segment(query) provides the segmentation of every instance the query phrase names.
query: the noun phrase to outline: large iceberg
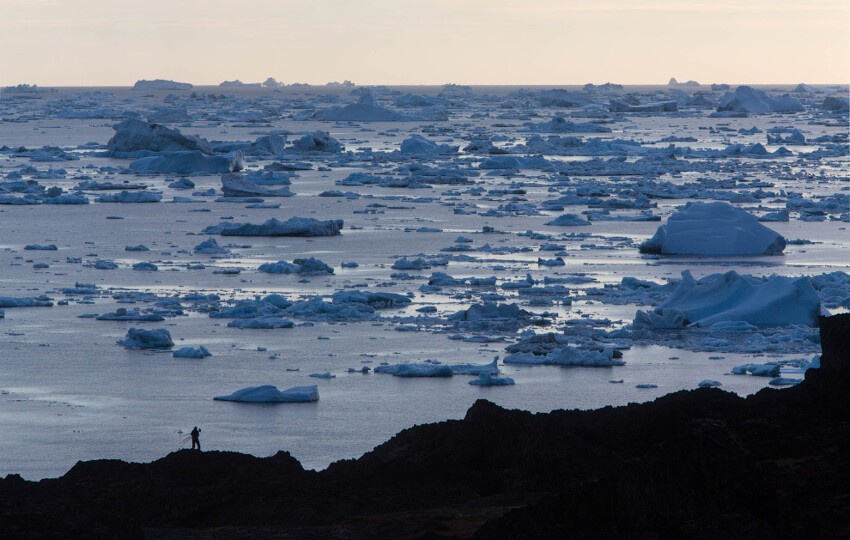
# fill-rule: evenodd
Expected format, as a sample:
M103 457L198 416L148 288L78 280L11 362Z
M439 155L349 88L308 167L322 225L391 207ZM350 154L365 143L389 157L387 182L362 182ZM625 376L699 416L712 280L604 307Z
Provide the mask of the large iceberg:
M107 143L107 155L114 157L133 158L146 156L146 152L152 153L188 151L199 151L205 154L213 154L212 148L209 143L202 138L182 135L178 130L168 128L159 124L147 122L133 118L129 118L112 127L117 132Z
M725 94L716 109L721 112L725 111L755 113L771 113L804 112L803 104L796 98L787 94L777 98L770 96L765 92L748 86L738 86L734 93L730 92Z
M722 274L709 275L697 281L686 270L682 276L682 280L666 301L650 312L638 311L633 324L635 329L671 329L692 326L706 327L731 321L741 321L758 326L782 326L796 324L814 326L821 312L821 305L818 295L808 277L794 278L774 275L767 278L742 276L733 271Z
M318 388L314 385L294 387L281 391L275 386L271 385L261 385L263 386L249 387L236 391L231 394L223 396L215 396L213 400L252 403L279 403L312 402L318 401L319 397Z
M732 256L780 255L786 246L785 238L762 224L752 215L725 202L704 203L700 202L690 202L670 216L666 224L659 226L654 236L640 245L640 252L669 255Z

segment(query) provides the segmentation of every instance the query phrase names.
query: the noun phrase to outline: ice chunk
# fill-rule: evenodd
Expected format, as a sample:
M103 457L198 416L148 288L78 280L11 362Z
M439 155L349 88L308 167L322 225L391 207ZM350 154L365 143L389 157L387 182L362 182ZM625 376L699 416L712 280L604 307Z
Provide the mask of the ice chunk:
M103 203L153 203L160 202L162 198L162 194L158 192L146 191L120 191L119 193L111 194L104 194L99 196L96 200L96 202Z
M733 256L780 255L786 246L785 238L763 225L752 215L725 202L704 203L700 202L689 202L669 217L666 224L659 226L654 236L640 245L640 252L670 255Z
M101 314L96 317L96 320L103 321L123 321L146 322L159 322L164 320L163 316L157 314L151 313L144 314L136 310L129 311L125 308L119 308L114 312Z
M447 365L434 363L418 363L416 364L404 364L386 365L378 366L374 369L375 373L391 374L398 377L452 377L454 374L451 367Z
M727 111L736 112L761 113L804 112L803 104L796 98L788 95L784 95L778 98L771 97L766 92L747 86L738 86L734 93L729 92L724 95L716 109L720 112Z
M46 296L32 297L18 297L0 296L0 308L32 307L52 307L53 303L51 299Z
M135 271L158 271L158 267L154 263L146 262L140 262L132 265L132 269Z
M129 349L166 349L171 348L174 344L167 329L161 329L147 330L139 328L132 328L128 330L126 338L118 341L117 343Z
M170 90L189 90L193 88L193 85L189 83L177 82L170 80L157 79L153 80L137 80L132 89L139 91Z
M250 387L242 389L225 396L217 396L213 398L214 400L250 403L283 403L306 402L314 402L319 400L319 393L316 385L293 387L281 392L276 386L270 385L262 385L264 386Z
M290 236L301 237L332 236L339 235L343 225L343 220L318 220L313 218L293 217L283 222L273 218L259 225L251 224L226 223L216 226L207 227L204 232L208 234L220 234L224 236Z
M514 385L515 383L514 379L507 377L496 377L488 373L481 373L477 379L472 379L467 383L471 385L482 386L501 386Z
M173 357L178 358L184 358L201 359L212 355L203 345L198 347L184 347L173 351Z
M193 250L195 254L216 255L225 255L230 254L230 250L220 246L214 238L210 238L196 245Z
M521 352L510 354L503 359L506 364L528 364L574 366L604 367L621 366L625 364L623 360L615 357L614 350L608 346L600 350L590 350L580 349L570 346L564 346L555 349L544 355L536 355L530 352Z
M575 214L564 214L554 219L545 223L545 225L552 226L586 226L591 224L591 222L586 220Z
M410 138L406 139L401 143L400 150L401 154L418 155L456 154L458 150L458 146L452 146L444 144L438 144L414 133Z
M225 197L251 197L255 196L266 197L289 197L294 195L287 186L274 189L257 183L252 177L244 175L230 173L222 175L221 179L222 187L222 191Z
M242 169L242 160L239 154L230 157L207 155L199 151L180 151L178 152L165 152L161 154L136 159L130 163L129 168L137 173L148 174L191 174L195 173L212 174L217 174L237 171Z
M299 139L293 141L293 149L304 152L314 152L339 153L343 151L344 147L339 141L332 137L326 132L319 130L311 134L306 135Z
M133 118L129 118L112 127L117 132L107 143L107 155L122 158L133 158L144 157L150 153L196 151L206 154L213 154L212 149L207 141L198 137L184 136L177 130L168 128L162 125L148 122Z
M54 251L58 249L55 244L44 245L38 244L29 244L24 246L24 250L50 251Z
M716 380L706 379L700 381L697 386L700 387L718 387L722 385L722 383Z
M706 327L726 321L741 321L758 326L782 326L796 324L811 326L816 324L821 311L820 300L808 277L794 278L773 275L768 278L757 278L742 276L733 271L723 274L714 274L697 281L686 270L682 275L682 280L667 300L649 313L638 311L635 320L635 327L664 328L674 328L688 325Z

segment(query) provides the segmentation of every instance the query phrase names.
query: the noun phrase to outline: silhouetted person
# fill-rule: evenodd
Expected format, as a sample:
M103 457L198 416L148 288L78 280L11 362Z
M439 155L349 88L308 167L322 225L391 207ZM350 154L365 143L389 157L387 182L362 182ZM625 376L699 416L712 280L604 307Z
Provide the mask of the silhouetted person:
M196 425L190 433L191 438L192 446L193 451L197 446L197 450L201 452L201 448L199 440L199 435L201 431Z

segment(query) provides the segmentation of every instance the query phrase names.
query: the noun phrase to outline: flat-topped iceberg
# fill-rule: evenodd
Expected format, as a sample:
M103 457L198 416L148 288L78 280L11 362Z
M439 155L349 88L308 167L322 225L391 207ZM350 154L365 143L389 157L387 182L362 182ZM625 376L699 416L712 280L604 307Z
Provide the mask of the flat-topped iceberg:
M503 361L507 364L525 364L548 365L575 366L604 367L623 366L625 362L616 356L612 348L606 347L601 350L590 350L580 349L570 346L563 346L552 350L546 354L535 354L531 352L519 352L507 355Z
M173 358L181 358L200 359L208 357L213 355L203 345L198 347L184 347L173 351Z
M129 349L166 349L171 348L174 344L170 334L167 329L162 329L148 330L137 328L132 328L128 330L126 338L118 341L119 344Z
M633 325L635 329L681 328L687 326L712 327L716 324L731 321L742 321L757 326L816 325L821 311L821 304L817 293L808 277L794 278L776 275L765 278L742 276L733 271L710 275L696 281L689 271L685 271L679 284L667 300L650 312L637 311Z
M300 386L281 391L275 385L261 385L263 386L249 387L238 390L229 395L213 397L214 400L223 401L230 401L248 403L283 403L314 402L319 400L319 393L316 385Z
M670 216L666 224L660 226L653 237L640 245L640 252L667 255L735 256L780 255L786 246L786 240L780 235L762 224L752 215L725 202L704 203L700 202L690 202Z
M203 232L207 234L219 234L223 236L287 236L302 237L333 236L341 234L343 226L343 220L318 220L313 218L293 217L285 221L281 221L274 218L268 220L262 224L238 223L228 223L207 227Z
M256 182L254 178L249 176L230 173L221 176L222 190L225 197L290 197L294 195L286 185L278 188L272 188Z
M132 171L144 174L218 174L242 170L242 160L240 155L229 156L207 155L200 151L189 151L163 152L163 153L137 159L131 162L129 167Z
M137 80L132 89L139 91L164 90L189 90L193 88L193 85L189 83L178 82L170 80L157 79L153 80Z

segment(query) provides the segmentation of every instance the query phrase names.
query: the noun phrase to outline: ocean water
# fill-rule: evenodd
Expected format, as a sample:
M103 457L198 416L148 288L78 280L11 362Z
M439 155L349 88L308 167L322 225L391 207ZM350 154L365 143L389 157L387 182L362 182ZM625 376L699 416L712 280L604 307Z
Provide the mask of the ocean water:
M589 177L543 169L491 172L476 167L486 156L462 151L458 156L414 157L391 154L411 133L462 147L481 138L506 151L530 137L528 123L542 123L559 114L606 124L613 133L560 135L594 139L629 139L662 149L668 136L694 139L674 144L703 149L759 142L767 146L764 133L775 127L798 127L810 138L847 133L847 117L827 116L809 106L797 115L752 115L746 118L709 118L710 109L684 109L677 114L609 115L586 109L544 107L516 89L482 87L447 99L448 121L388 122L323 122L295 119L301 112L356 100L341 89L229 90L202 88L193 99L188 92L134 92L127 89L67 89L29 99L5 93L0 99L0 167L1 187L17 177L70 190L82 180L141 183L163 193L163 202L152 204L0 205L0 296L27 297L44 294L68 304L42 308L6 308L0 323L0 474L19 473L30 480L61 475L77 461L106 457L148 462L176 449L194 425L202 427L202 447L267 455L287 449L308 468L323 468L335 460L356 457L414 424L461 418L477 398L532 412L624 405L695 387L702 379L718 379L726 390L746 395L767 387L767 378L729 375L731 368L742 363L811 359L818 347L780 351L699 351L671 346L670 340L637 343L622 352L626 365L606 368L502 365L502 373L516 380L514 387L482 388L467 384L470 378L406 379L380 374L347 373L346 369L400 362L488 363L523 331L575 333L582 324L601 330L628 327L636 311L653 306L614 303L604 296L585 296L584 288L618 284L625 275L660 283L689 270L697 277L732 270L751 275L811 276L847 270L850 235L839 210L823 221L792 220L766 224L788 239L806 239L813 243L789 245L781 257L643 257L635 246L653 235L660 222L595 221L588 227L551 227L544 223L563 213L581 213L587 206L569 206L562 212L541 210L541 202L592 184L604 198L635 178L601 174ZM321 128L353 152L343 156L307 154L272 158L246 157L246 167L254 171L273 161L307 161L314 167L292 177L294 197L265 200L282 205L277 209L248 209L245 203L215 202L215 196L192 196L201 202L169 203L175 197L221 187L219 175L192 175L196 189L182 192L167 187L178 175L140 176L124 171L130 160L99 157L120 116L132 111L142 116L185 106L188 119L166 124L213 141L249 141L268 133L290 133L289 140ZM293 329L239 330L196 309L158 323L108 322L79 316L150 305L119 303L114 295L129 291L154 293L162 297L199 292L233 300L274 293L296 299L358 288L411 295L408 308L381 311L375 320L327 322L297 320ZM728 192L770 191L772 195L735 204L758 212L783 208L790 193L813 197L848 193L847 155L804 159L800 155L829 145L811 142L784 158L679 158L712 165L708 170L644 174L646 181L672 183L729 181ZM227 221L257 223L294 216L346 220L342 236L309 238L265 237L215 237L221 245L236 244L230 257L212 258L192 253L205 227ZM419 290L434 270L460 277L498 277L498 284L532 277L588 277L593 283L569 286L570 306L554 301L542 305L502 288L454 287L435 292ZM496 293L532 312L557 314L550 327L521 327L509 332L472 332L455 329L446 317ZM478 172L471 185L436 185L423 189L337 186L352 171L395 176L412 164ZM202 360L174 359L169 352L129 351L116 343L131 327L167 328L178 346L205 345L214 355ZM212 397L262 383L284 388L316 383L321 400L306 404L260 405L213 401ZM330 276L270 275L255 271L261 263L313 256L335 268ZM444 267L409 272L415 279L397 279L391 266L398 257L457 255ZM80 159L44 163L12 150L57 145ZM461 235L472 238L471 246L513 247L513 251L442 252ZM539 215L482 216L510 202L531 204ZM544 242L564 244L564 267L543 267L536 262L556 255L539 249ZM78 283L96 284L103 292L90 298L66 296L57 290ZM380 104L392 107L393 91L436 95L440 88L376 89ZM658 198L652 211L664 220L686 199ZM416 322L417 308L427 305L437 309L416 331L398 331ZM666 88L627 88L646 100L666 96ZM360 199L317 197L332 189L360 192ZM118 270L97 270L89 264L98 258L117 261ZM477 343L448 338L484 334L501 342ZM593 155L545 156L553 162L588 161ZM158 272L133 272L132 263L154 261ZM58 251L24 251L26 244L56 244ZM146 244L149 252L126 252L125 245ZM528 237L526 230L552 235L550 241ZM307 376L324 371L337 375L328 381ZM214 270L240 268L239 275L214 274ZM188 270L188 263L204 263L204 270ZM442 232L413 232L420 227L440 228ZM744 135L737 130L754 127L762 132ZM656 383L657 389L637 389L640 383ZM357 261L358 268L341 268L344 261Z

